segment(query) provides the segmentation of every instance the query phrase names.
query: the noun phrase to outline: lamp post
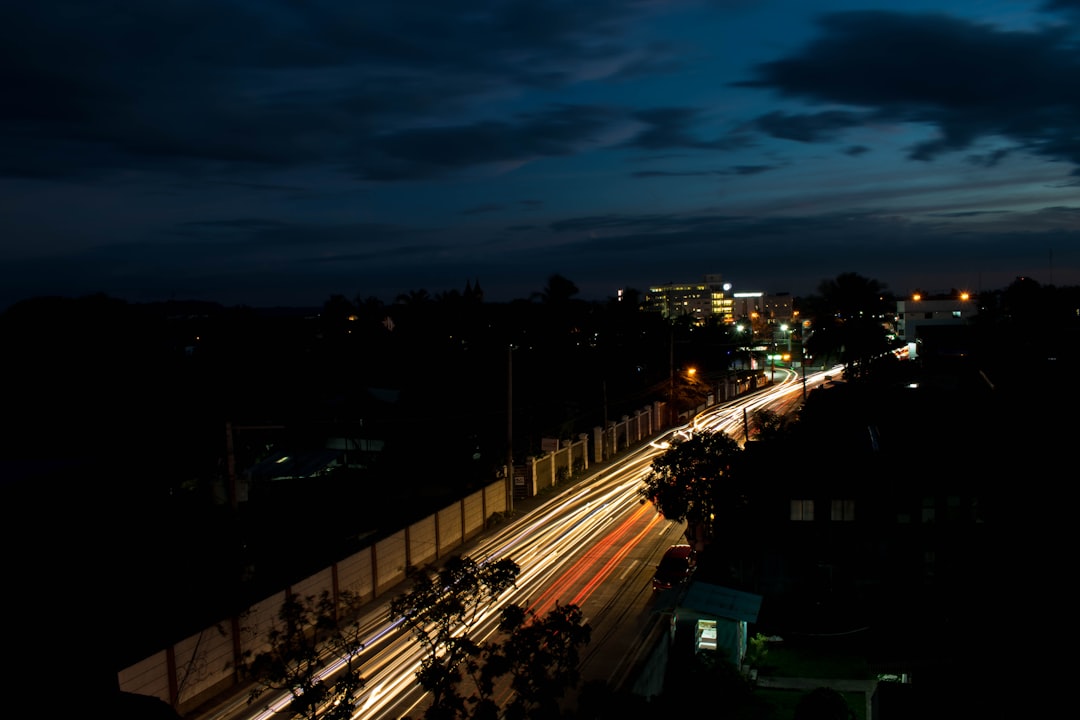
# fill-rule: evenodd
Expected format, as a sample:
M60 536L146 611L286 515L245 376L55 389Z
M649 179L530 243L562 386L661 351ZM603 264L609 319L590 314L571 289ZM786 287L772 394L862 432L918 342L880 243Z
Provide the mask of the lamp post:
M777 351L777 346L774 333L773 342L773 351L770 359L771 365L771 375L772 373L771 381L775 383L775 358ZM786 334L788 330L788 326L785 322L778 327L781 332ZM790 355L790 335L787 335L787 342L788 352Z
M800 353L800 363L802 379L802 398L804 402L807 396L806 375L806 364L805 341L805 336L802 328L800 331L799 343Z
M746 369L748 370L752 369L752 364L754 336L753 318L746 320L746 328L741 322L736 325L736 330L741 337L744 332L749 331L749 340L746 346L747 351L746 360Z

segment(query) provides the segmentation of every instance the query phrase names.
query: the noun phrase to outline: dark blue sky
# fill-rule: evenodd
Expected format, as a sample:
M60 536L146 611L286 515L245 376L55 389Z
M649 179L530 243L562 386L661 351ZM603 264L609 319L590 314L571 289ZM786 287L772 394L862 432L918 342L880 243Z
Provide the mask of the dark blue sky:
M584 299L610 298L620 289L720 274L737 289L805 294L844 271L878 279L892 291L1002 288L1020 274L1060 286L1080 283L1080 0L1023 1L653 0L171 1L37 1L0 8L4 85L0 161L0 308L26 296L104 293L136 302L175 298L253 305L321 305L331 294L384 299L421 288L434 295L479 281L490 301L530 297L556 272L576 282Z

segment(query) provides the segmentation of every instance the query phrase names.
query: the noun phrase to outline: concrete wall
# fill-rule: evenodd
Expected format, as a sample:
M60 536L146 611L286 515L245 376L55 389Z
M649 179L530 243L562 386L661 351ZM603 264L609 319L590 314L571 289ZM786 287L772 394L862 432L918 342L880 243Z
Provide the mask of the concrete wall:
M508 511L505 481L500 480L382 539L252 606L238 617L223 618L221 622L118 672L120 691L158 697L182 714L238 684L236 665L245 652L258 653L266 649L265 636L288 594L319 596L324 589L337 599L344 590L371 601L406 579L413 569L436 562L485 529L491 517ZM666 426L667 405L660 401L593 432L592 460L599 463L652 437ZM589 435L581 434L577 440L543 456L529 459L529 489L532 495L590 467ZM649 634L653 643L637 661L635 691L647 696L657 693L658 669L666 663L667 645L658 641L663 632ZM743 388L717 388L721 398L742 392Z
M582 433L578 439L540 457L528 457L527 462L527 478L530 478L529 495L534 496L540 491L554 486L587 469L589 464L588 451L588 436Z
M239 616L226 618L216 625L205 629L120 671L117 678L121 691L156 697L168 703L182 714L238 684L237 666L246 651L256 655L267 648L265 638L288 594L318 597L324 590L337 599L344 590L353 593L363 599L373 600L407 578L411 569L435 562L483 531L492 515L507 512L505 481L499 480L411 525L255 604Z

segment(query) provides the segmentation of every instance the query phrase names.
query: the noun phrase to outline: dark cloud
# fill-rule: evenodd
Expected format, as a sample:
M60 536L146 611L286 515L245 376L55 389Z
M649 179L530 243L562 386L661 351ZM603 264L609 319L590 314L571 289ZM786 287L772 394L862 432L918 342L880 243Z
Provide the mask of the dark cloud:
M1080 0L1046 0L1043 4L1043 8L1049 11L1073 11L1080 12Z
M864 109L866 122L925 123L937 127L940 136L912 148L911 158L929 161L940 154L965 149L978 139L994 135L1009 138L1029 151L1080 165L1080 48L1066 26L1054 25L1031 31L1007 31L938 14L907 14L879 11L828 14L820 20L821 35L793 56L757 66L755 80L740 82L738 86L773 90L788 98ZM840 120L855 118L845 114Z
M282 222L258 218L239 218L235 219L191 221L180 223L180 228L195 230L212 230L217 229L238 230L259 230L283 226Z
M652 150L674 148L688 148L714 150L729 150L747 146L751 139L744 134L734 134L719 138L707 139L696 137L691 129L697 125L701 114L700 109L667 107L643 110L636 113L635 118L647 127L639 132L630 140L626 142L626 146L631 147Z
M461 212L464 215L477 215L501 211L505 206L498 204L486 204L467 208Z
M667 177L683 178L681 177L704 177L722 174L720 171L674 171L652 170L646 171L636 171L631 173L631 177L640 178Z
M1039 276L1023 256L1078 242L1076 212L945 215L991 204L914 199L940 212L919 223L872 209L890 204L886 166L874 171L882 183L858 189L807 187L797 207L836 207L846 201L871 209L822 217L757 218L709 213L697 203L790 210L789 194L770 207L772 183L757 183L752 200L721 198L708 181L737 190L740 178L785 168L769 137L805 143L842 141L849 129L905 124L939 131L910 151L920 160L959 150L977 167L989 168L1026 153L1080 165L1080 44L1066 21L1080 2L1059 0L1043 6L1057 14L1033 31L1006 31L942 15L861 12L824 16L815 40L791 55L760 66L741 86L774 93L794 101L771 113L754 104L771 93L746 93L729 103L716 89L690 85L702 76L713 78L715 48L695 48L677 23L753 3L658 3L655 0L41 0L0 6L0 178L11 201L0 290L17 300L20 294L104 292L136 300L168 292L224 302L317 304L334 292L392 297L411 287L458 288L479 274L489 298L525 297L558 271L601 298L617 283L635 286L664 277L686 281L705 271L769 291L807 289L802 275L835 276L836 258L851 259L852 269L874 277L924 270L929 256L945 273L982 261L1010 241L1017 246L994 271ZM622 185L627 153L637 178L671 178L657 185L659 208L695 203L688 213L624 214L615 211L654 189ZM1026 183L1021 174L979 173L981 197ZM1043 167L1020 189L1053 205ZM832 158L864 171L885 153L863 159ZM435 200L438 177L464 180ZM837 144L833 153L868 153L869 144ZM638 22L647 14L676 10L661 24ZM629 84L631 78L664 75L662 83ZM731 149L752 151L723 162L715 159ZM695 97L717 97L715 106L691 106ZM535 210L548 209L566 219L552 223ZM434 227L474 217L468 227ZM670 45L650 39L673 30Z
M1012 152L1007 149L999 149L989 153L971 155L967 158L972 164L988 168L996 166Z
M867 119L864 114L842 111L828 111L810 114L791 114L779 111L775 111L758 117L753 125L761 131L774 137L802 142L814 142L833 139L840 131L865 124Z
M739 165L723 170L689 171L663 171L659 170L645 171L637 171L632 173L632 177L641 178L666 177L674 178L693 177L705 177L731 175L750 176L776 169L776 166L764 165Z
M200 171L225 164L282 167L311 163L339 163L371 177L409 177L433 170L512 156L505 144L538 133L525 152L564 152L548 121L523 118L520 129L502 121L431 131L435 121L474 105L508 85L558 88L588 63L639 64L666 51L628 46L617 30L651 8L649 2L486 2L475 0L447 3L440 0L300 3L285 0L157 2L45 0L4 5L0 12L0 75L5 91L0 100L0 129L7 138L0 173L25 177L72 176L131 168ZM459 149L441 148L441 140L482 143L491 138L503 149L483 153L481 144ZM420 163L403 146L410 141L434 155L429 163ZM574 128L563 126L564 142L573 141Z
M964 218L979 217L1007 214L1011 211L991 211L981 210L979 211L963 211L939 213L928 213L930 217Z
M525 160L538 157L567 155L595 141L600 132L618 118L619 114L603 107L557 106L547 111L518 117L516 123L487 121L466 126L418 128L384 135L374 143L379 155L370 157L367 163L357 167L356 172L365 179L384 180L414 179L437 176L447 171L482 164Z
M732 172L737 175L744 175L742 176L754 175L776 169L774 166L762 165L741 165L732 168Z

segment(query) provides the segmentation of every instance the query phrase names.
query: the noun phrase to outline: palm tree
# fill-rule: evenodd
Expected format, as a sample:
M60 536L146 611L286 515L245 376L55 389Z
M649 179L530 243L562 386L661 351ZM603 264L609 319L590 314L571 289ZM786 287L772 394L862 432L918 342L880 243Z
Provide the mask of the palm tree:
M431 301L431 297L427 290L422 288L420 289L411 290L406 293L399 294L396 299L397 303L415 306L426 304Z
M567 304L579 291L578 287L570 280L557 273L549 276L547 283L543 291L533 293L533 298L539 300L546 305L559 306Z
M867 372L870 359L888 350L884 318L894 300L885 290L884 284L851 272L839 274L834 280L823 280L819 285L817 295L808 298L805 305L812 318L812 332L804 345L811 355L823 358L835 357L845 364L845 372L854 377Z

